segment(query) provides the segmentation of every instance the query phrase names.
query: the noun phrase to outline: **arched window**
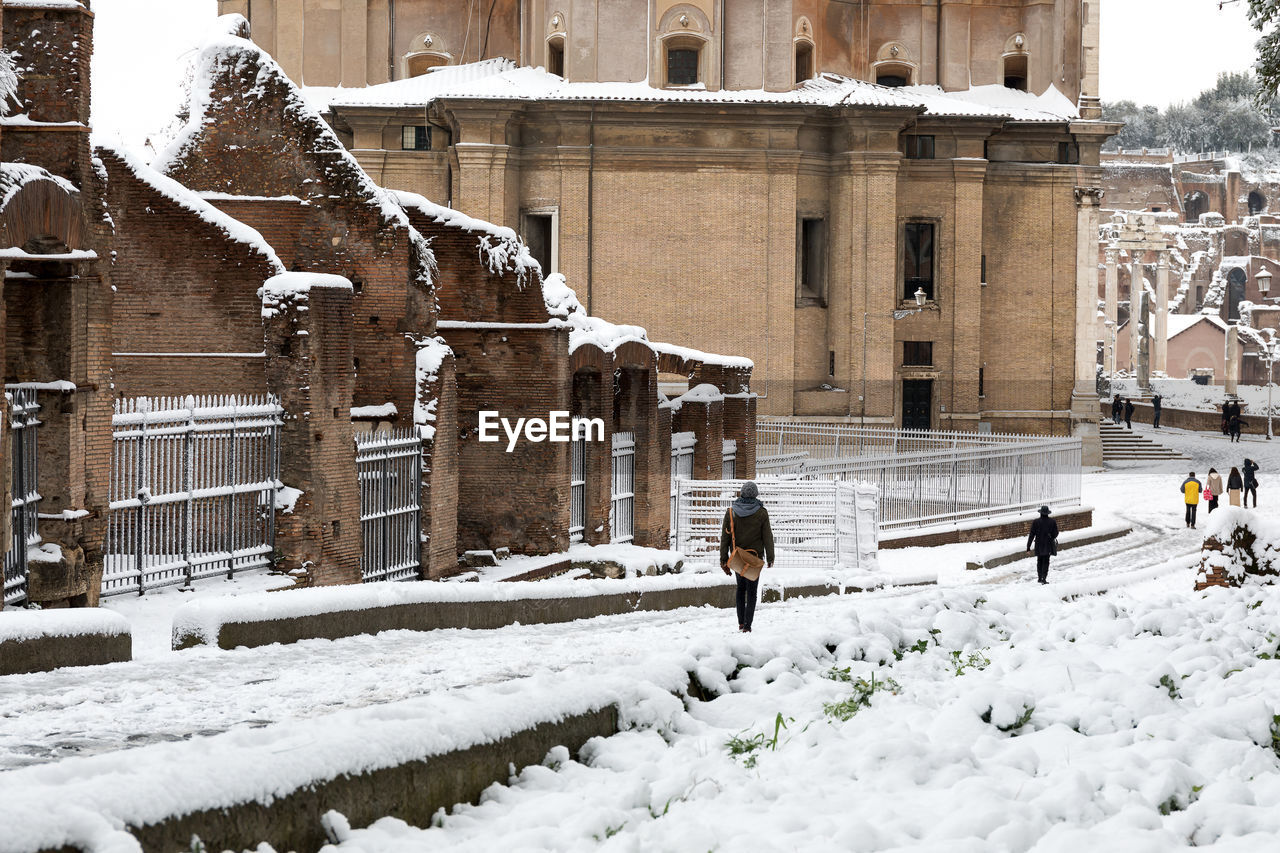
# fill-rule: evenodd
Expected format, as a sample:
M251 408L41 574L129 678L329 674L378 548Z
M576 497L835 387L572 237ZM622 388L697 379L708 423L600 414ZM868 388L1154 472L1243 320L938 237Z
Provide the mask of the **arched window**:
M450 60L446 54L424 52L412 55L406 57L406 72L408 77L414 77L423 75L433 68L448 65Z
M663 41L663 66L665 73L664 86L692 86L704 81L701 68L703 47L704 43L701 39L677 36Z
M812 43L806 40L797 40L795 44L795 81L797 85L806 80L813 78L814 74L813 49Z
M890 87L910 86L917 83L916 74L917 67L905 45L898 42L890 42L881 46L872 67L872 78L877 84Z
M554 74L561 77L565 77L564 56L564 38L561 36L552 38L547 41L547 55L546 68L549 73Z
M1248 207L1249 215L1254 216L1260 215L1266 211L1268 202L1266 197L1260 192L1255 190L1250 192L1248 196Z
M894 67L877 69L876 80L876 84L888 87L903 87L911 85L911 74L910 69Z

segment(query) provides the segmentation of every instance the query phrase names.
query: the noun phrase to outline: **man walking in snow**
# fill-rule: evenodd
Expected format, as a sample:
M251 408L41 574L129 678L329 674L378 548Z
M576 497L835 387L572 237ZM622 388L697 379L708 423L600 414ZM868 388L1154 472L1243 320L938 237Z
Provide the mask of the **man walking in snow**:
M1243 506L1248 507L1250 494L1253 498L1253 508L1257 509L1257 482L1256 473L1259 467L1255 461L1246 457L1243 467Z
M1124 402L1124 418L1127 429L1132 429L1131 421L1135 408L1130 398L1126 398Z
M1120 396L1118 393L1114 395L1111 407L1111 411L1113 424L1118 425L1121 417L1122 405Z
M1202 489L1202 485L1192 470L1181 486L1186 507L1185 521L1188 528L1194 529L1196 525L1196 514Z
M1051 557L1057 553L1057 546L1056 542L1059 532L1057 521L1050 516L1050 510L1048 506L1042 506L1039 511L1041 516L1032 522L1027 543L1027 551L1032 550L1033 544L1037 560L1037 568L1038 580L1039 584L1047 584L1047 576Z

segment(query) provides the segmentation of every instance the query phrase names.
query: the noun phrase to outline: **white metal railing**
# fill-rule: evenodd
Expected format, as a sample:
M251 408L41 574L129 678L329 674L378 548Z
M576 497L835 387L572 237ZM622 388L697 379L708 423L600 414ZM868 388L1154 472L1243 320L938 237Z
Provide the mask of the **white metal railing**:
M882 531L1020 513L1045 505L1060 507L1080 505L1082 442L1077 438L947 432L926 433L864 428L839 424L772 421L758 429L759 443L770 451L757 459L758 474L802 479L872 482L880 489L880 524Z
M42 498L39 492L37 434L40 423L38 416L39 409L35 389L9 385L5 393L10 405L9 414L11 434L11 540L4 560L3 573L3 605L11 606L23 603L27 597L28 569L28 550L41 542L38 527L38 506Z
M732 439L724 439L722 442L722 479L736 479L736 466L737 444L736 440Z
M113 450L102 590L105 595L147 589L272 565L275 538L274 507L279 483L279 432L283 412L274 396L253 397L218 396L174 398L135 398L116 401L113 419Z
M853 456L886 455L927 451L1008 445L1040 444L1057 440L1053 437L1019 434L985 433L962 431L924 431L860 426L856 424L822 422L788 418L760 418L756 427L758 457L766 457L806 452L813 460Z
M583 541L586 521L586 437L574 437L571 443L571 467L570 500L571 517L569 530L570 542L577 543Z
M633 432L615 432L612 436L612 459L610 521L611 543L628 543L632 541L634 534L635 475L634 471L635 455L635 437Z
M696 444L696 434L692 432L672 433L670 488L670 507L669 526L671 543L674 546L678 513L678 498L677 485L680 478L691 479L693 475L694 455Z
M407 429L369 433L357 433L355 437L362 533L361 575L364 582L411 580L421 576L421 533L420 512L422 439L415 431Z
M761 499L769 513L776 551L777 567L873 567L878 547L879 490L868 484L840 481L802 481L758 478ZM708 481L680 479L678 485L679 512L676 528L676 548L692 560L718 562L723 523L726 511L744 482L737 480Z

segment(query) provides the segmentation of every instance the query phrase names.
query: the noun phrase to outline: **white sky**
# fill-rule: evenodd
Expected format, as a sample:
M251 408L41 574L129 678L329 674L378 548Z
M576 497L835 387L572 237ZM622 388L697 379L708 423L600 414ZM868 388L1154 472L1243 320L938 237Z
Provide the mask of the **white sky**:
M1238 0L1218 10L1218 0L1101 0L1100 98L1109 101L1128 99L1161 107L1190 100L1214 83L1220 71L1244 71L1252 66L1256 56L1254 46L1259 34L1249 25L1246 12L1247 0Z
M1163 107L1173 102L1187 101L1212 84L1221 71L1243 71L1253 63L1256 32L1249 26L1245 12L1246 0L1239 0L1219 11L1218 0L1101 0L1101 97L1106 100L1130 99ZM193 46L199 43L216 13L216 0L94 0L95 36L93 109L95 129L109 139L121 138L134 149L143 149L147 139L167 124L178 106L182 74Z

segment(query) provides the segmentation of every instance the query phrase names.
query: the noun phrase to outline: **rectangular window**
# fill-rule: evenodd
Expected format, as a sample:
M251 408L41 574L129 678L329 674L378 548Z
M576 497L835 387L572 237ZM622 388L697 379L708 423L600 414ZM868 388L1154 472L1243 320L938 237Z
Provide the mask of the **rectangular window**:
M554 226L554 216L550 213L525 213L523 225L523 236L534 259L538 261L545 276L557 271L555 267L558 261L556 249L556 236Z
M984 287L987 283L987 258L984 253L981 257L981 275L980 282Z
M904 341L904 347L903 366L932 366L932 341Z
M910 159L935 159L935 137L931 135L905 135L905 158Z
M835 353L833 350L829 352L829 368L828 375L834 377L835 373Z
M934 299L934 223L909 222L904 225L904 264L903 301L914 300L917 290L923 290L927 299Z
M671 86L692 85L698 83L698 50L686 48L672 48L667 51L667 84Z
M800 221L799 270L798 300L807 300L821 303L825 294L826 226L825 220L820 218L805 218Z
M978 395L980 398L985 396L984 373L985 368L979 367L978 384Z
M1077 143L1065 142L1060 142L1058 145L1058 154L1057 163L1062 164L1075 165L1079 163L1079 149Z
M421 151L430 150L431 144L430 126L414 126L404 125L402 129L402 150L414 150Z

